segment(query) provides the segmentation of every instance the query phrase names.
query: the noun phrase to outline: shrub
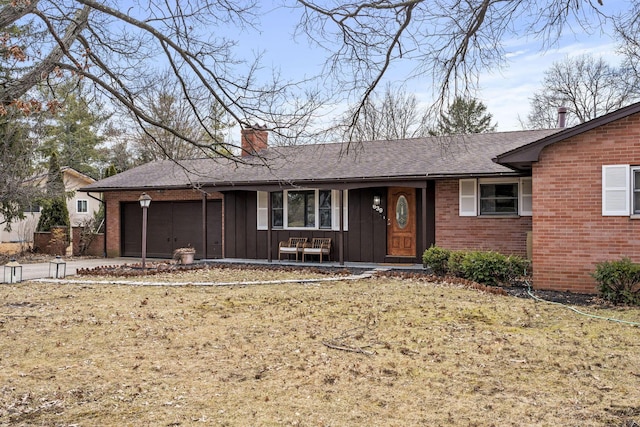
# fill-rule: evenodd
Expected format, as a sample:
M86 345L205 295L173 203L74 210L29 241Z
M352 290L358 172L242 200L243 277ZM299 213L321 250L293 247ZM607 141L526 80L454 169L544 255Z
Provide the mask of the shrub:
M592 275L598 283L599 290L603 298L615 303L625 303L629 304L640 305L640 264L633 264L629 258L625 258L615 261L608 261L597 264L596 271Z
M514 255L508 256L492 251L473 251L466 253L460 262L459 267L462 277L490 287L513 282L517 277L524 275L529 263L526 259ZM453 255L450 260L454 258Z
M508 269L505 256L496 252L490 251L473 251L467 253L463 259L460 266L464 277L478 283L490 286L495 286L502 282Z
M59 197L52 200L43 201L42 203L44 206L41 213L37 228L40 231L46 232L51 231L52 227L60 226L61 227L70 227L70 222L68 209L64 198Z
M511 255L506 258L507 266L508 271L505 280L510 283L514 282L515 280L524 276L529 276L531 272L531 261L525 258L515 255Z
M423 262L425 266L431 268L434 274L443 275L447 274L468 279L487 286L494 286L504 283L509 283L525 274L530 265L529 261L521 257L513 255L507 256L491 251L453 251L434 246L432 246L423 253Z
M434 274L441 275L445 275L448 269L447 265L451 251L449 250L432 245L431 247L424 252L422 258L424 266L431 268Z

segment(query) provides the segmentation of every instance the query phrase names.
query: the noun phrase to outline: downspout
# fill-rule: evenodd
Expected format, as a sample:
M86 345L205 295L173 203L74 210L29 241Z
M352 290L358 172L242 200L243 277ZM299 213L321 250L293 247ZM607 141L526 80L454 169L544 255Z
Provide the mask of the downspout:
M203 259L208 259L207 249L208 245L207 236L208 232L207 227L207 193L202 190L202 222L203 244L202 251L203 255Z
M270 264L272 261L272 247L271 249L272 241L272 202L271 191L268 191L267 194L268 201L267 206L267 254L268 258L267 259Z
M344 205L344 199L343 190L338 190L339 198L338 202L340 207L339 212L339 261L340 265L344 265Z
M427 205L427 188L428 182L421 190L421 195L422 201L421 199L422 221L422 234L421 232L422 244L423 250L426 249L427 243L427 228L428 224ZM421 262L421 258L422 260L421 254L419 249L418 257Z

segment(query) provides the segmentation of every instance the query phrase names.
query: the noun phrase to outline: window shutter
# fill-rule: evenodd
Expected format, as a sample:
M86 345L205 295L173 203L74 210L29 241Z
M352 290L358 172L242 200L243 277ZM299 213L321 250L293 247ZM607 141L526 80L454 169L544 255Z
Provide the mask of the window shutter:
M630 165L604 165L602 168L602 216L626 216L630 215Z
M477 216L477 179L461 179L459 182L459 216Z
M331 198L332 206L332 230L336 231L340 231L339 214L340 216L339 193L342 190L332 190ZM342 200L345 207L343 217L343 225L344 231L348 231L348 190L344 190L343 193Z
M525 178L521 178L520 183L519 200L519 215L524 216L533 216L532 205L532 178L527 177Z
M268 192L258 191L257 194L257 230L268 230Z

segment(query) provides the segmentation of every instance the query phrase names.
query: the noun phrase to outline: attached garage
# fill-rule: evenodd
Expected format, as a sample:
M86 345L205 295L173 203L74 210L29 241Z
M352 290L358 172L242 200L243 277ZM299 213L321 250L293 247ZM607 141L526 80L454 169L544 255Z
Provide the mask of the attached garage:
M222 200L211 200L206 202L206 209L201 201L153 201L148 210L147 239L147 256L153 258L171 258L175 249L189 246L195 248L197 259L222 257ZM139 203L135 202L121 202L120 208L121 234L120 239L122 256L141 257L142 213ZM206 253L203 253L204 237L206 235ZM208 220L203 224L203 216Z

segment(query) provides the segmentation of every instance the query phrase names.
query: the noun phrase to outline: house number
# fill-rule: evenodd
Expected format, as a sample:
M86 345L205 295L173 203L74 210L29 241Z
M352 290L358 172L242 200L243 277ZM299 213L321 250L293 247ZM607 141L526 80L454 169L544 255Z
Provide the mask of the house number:
M408 203L406 198L404 195L400 195L397 201L396 208L396 220L397 224L400 229L404 229L407 225L408 221Z

